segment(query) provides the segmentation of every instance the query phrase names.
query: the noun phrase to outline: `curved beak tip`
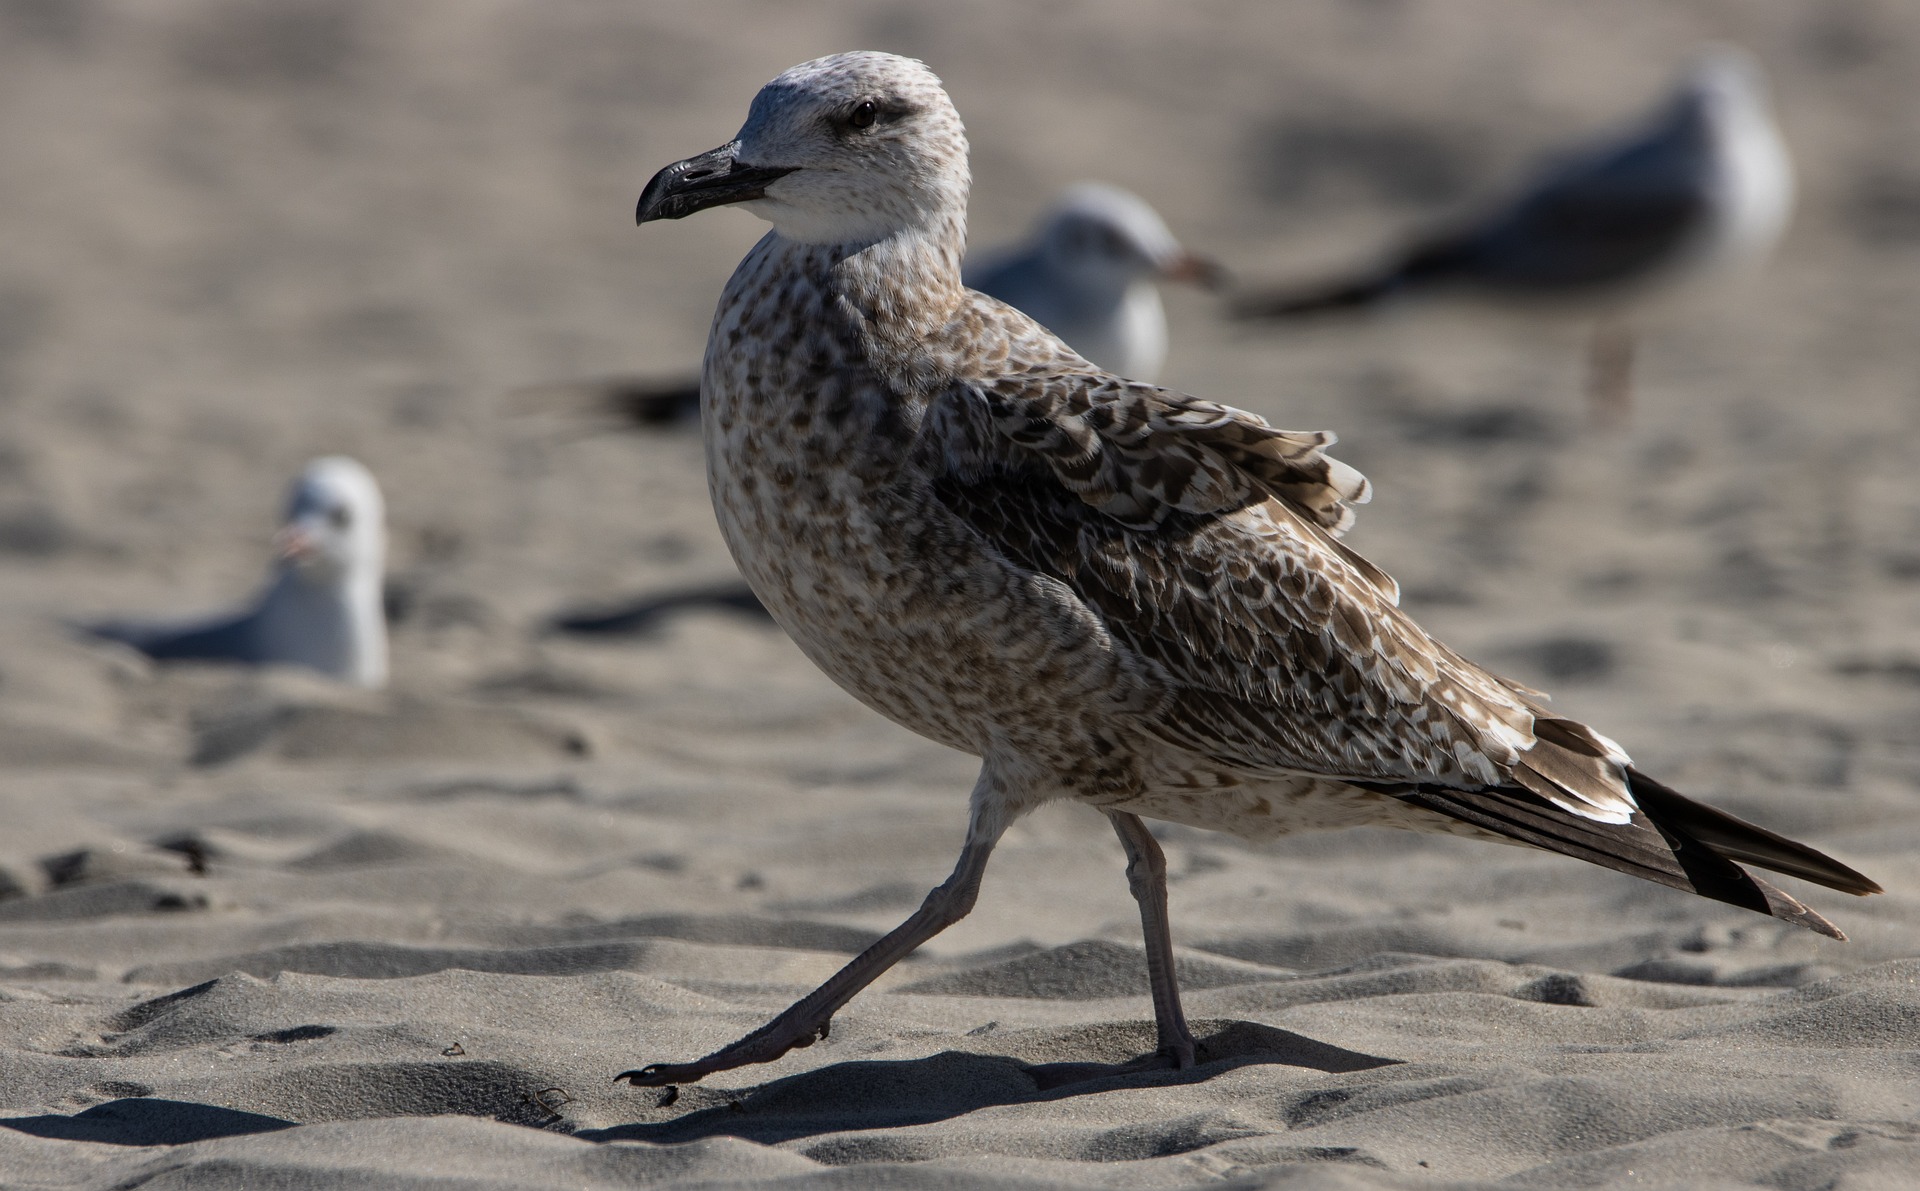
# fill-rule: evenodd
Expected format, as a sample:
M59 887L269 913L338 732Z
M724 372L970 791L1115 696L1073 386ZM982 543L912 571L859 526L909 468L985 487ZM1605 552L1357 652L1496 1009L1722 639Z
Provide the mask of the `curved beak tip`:
M737 141L663 168L649 181L636 205L636 225L660 219L679 219L711 207L749 201L763 197L768 184L794 171L793 167L755 167L737 162L740 145Z

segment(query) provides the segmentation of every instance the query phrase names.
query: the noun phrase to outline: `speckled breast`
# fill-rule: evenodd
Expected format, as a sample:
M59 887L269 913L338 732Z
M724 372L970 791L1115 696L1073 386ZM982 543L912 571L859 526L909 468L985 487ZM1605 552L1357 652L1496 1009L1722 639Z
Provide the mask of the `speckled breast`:
M1131 686L1099 623L1053 581L1018 572L987 556L970 533L941 508L912 461L919 412L860 359L858 342L839 337L818 296L790 282L762 284L750 256L737 273L717 318L703 379L704 427L710 489L720 527L743 574L776 619L813 662L862 702L921 735L975 754L1012 749L1044 767L1082 772L1096 785L1128 784L1130 768L1102 722Z

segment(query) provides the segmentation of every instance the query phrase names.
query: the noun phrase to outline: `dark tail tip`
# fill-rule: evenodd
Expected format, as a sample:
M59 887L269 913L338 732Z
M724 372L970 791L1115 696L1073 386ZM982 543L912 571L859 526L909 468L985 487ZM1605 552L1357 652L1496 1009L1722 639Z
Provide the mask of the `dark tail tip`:
M1689 798L1633 769L1628 769L1633 797L1654 824L1698 841L1703 846L1726 858L1806 880L1848 894L1863 896L1884 892L1878 882L1814 848Z

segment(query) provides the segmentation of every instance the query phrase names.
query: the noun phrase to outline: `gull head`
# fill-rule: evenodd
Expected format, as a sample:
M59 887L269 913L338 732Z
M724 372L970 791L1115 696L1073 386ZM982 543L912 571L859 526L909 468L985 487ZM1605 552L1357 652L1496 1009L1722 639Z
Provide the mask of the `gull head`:
M1157 212L1136 194L1102 183L1082 183L1069 188L1044 219L1039 234L1039 252L1054 274L1089 287L1120 290L1136 280L1159 279L1191 282L1212 288L1224 282L1224 270L1216 263L1188 252L1179 244Z
M360 463L342 455L313 460L295 481L290 490L286 515L274 542L280 565L308 584L330 586L357 581L379 582L385 559L384 503L372 474Z
M1738 46L1721 43L1707 46L1696 55L1681 84L1681 102L1699 109L1716 121L1744 118L1750 113L1764 114L1768 107L1768 90L1763 69L1752 55Z
M807 243L872 243L898 233L923 230L959 235L970 181L962 122L937 77L919 61L881 52L857 51L820 58L787 70L760 89L736 138L721 147L666 167L649 182L638 203L637 222L677 218L714 206L736 204L769 221L784 238Z

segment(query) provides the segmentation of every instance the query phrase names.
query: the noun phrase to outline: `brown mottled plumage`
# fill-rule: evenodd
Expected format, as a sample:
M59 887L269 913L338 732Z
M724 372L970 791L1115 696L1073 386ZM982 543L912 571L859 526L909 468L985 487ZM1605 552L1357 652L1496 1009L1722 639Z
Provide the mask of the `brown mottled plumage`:
M1107 811L1122 841L1145 924L1162 1059L1186 1066L1195 1056L1172 979L1162 861L1137 815L1257 836L1365 824L1469 833L1552 849L1839 935L1824 919L1728 860L1751 860L1859 894L1878 886L1817 852L1698 805L1643 778L1613 742L1540 706L1539 694L1484 671L1433 640L1397 607L1394 581L1337 541L1367 481L1323 453L1331 435L1276 430L1254 415L1103 373L1022 314L960 283L968 172L962 127L937 79L916 61L859 52L797 66L761 90L738 142L661 172L640 201L641 221L739 201L775 224L727 283L712 329L702 383L710 487L723 533L752 588L807 655L853 695L899 724L984 760L961 864L914 917L769 1026L704 1060L626 1073L637 1084L666 1084L773 1058L824 1033L833 1012L889 965L970 909L988 853L1011 819L1046 800L1072 796Z

